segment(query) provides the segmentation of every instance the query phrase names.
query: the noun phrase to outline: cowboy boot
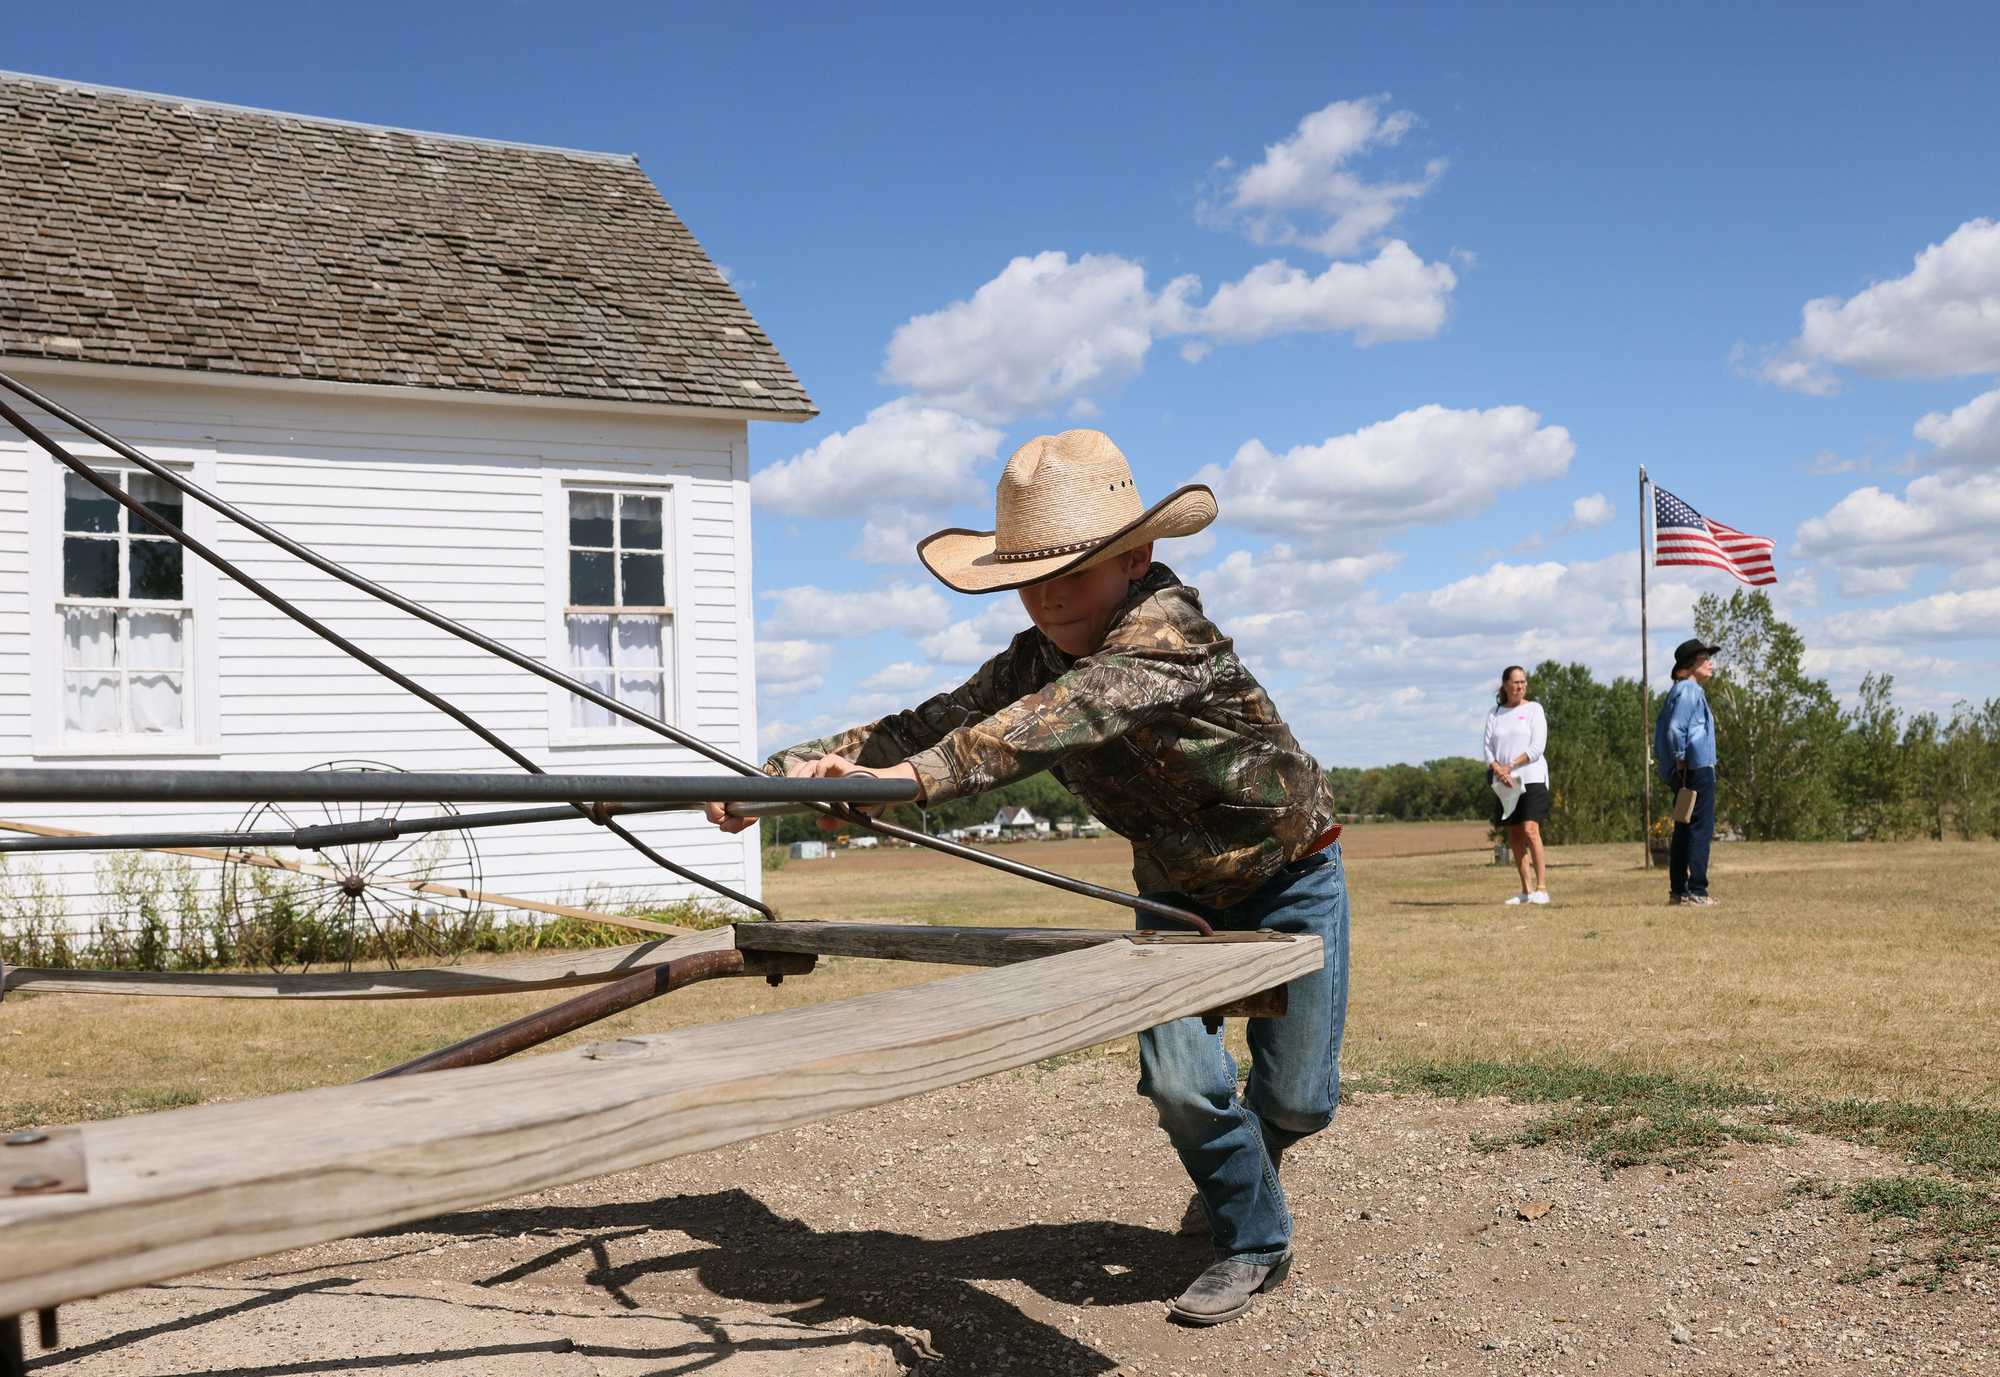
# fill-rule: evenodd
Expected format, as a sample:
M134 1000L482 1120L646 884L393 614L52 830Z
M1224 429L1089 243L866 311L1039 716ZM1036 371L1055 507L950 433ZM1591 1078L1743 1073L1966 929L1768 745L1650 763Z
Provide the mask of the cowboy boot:
M1170 1315L1183 1323L1199 1326L1219 1324L1244 1314L1254 1305L1256 1296L1281 1284L1289 1273L1291 1258L1289 1254L1269 1266L1227 1258L1210 1266L1170 1305Z

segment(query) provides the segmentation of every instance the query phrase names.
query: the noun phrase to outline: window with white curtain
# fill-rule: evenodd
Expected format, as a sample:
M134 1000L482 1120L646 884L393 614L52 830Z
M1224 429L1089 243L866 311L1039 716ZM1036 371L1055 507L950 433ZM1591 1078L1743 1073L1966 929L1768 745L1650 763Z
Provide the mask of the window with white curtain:
M668 718L672 613L668 592L666 493L573 487L567 491L567 601L565 612L569 673L620 702L661 719ZM572 694L571 726L586 729L611 727L622 722L608 710Z
M193 610L188 594L183 549L76 474L65 473L61 500L61 583L56 612L62 624L61 670L64 738L176 736L190 732L193 723L189 667ZM99 466L97 471L147 508L182 525L182 498L170 485L142 471Z

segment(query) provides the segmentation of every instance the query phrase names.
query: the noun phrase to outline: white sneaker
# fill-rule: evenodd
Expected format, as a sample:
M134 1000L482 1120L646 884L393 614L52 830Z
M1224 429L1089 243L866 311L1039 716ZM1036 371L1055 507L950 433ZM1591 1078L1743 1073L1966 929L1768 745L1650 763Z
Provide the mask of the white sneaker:
M1528 896L1528 901L1533 904L1544 905L1550 903L1550 896L1546 890L1538 890Z
M1532 902L1531 894L1524 891L1504 901L1506 906L1516 906Z

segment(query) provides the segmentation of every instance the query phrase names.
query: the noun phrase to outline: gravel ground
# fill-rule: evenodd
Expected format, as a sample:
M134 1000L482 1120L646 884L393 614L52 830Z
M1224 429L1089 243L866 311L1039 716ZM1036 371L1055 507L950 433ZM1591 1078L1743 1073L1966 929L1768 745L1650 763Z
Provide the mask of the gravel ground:
M1537 1107L1369 1093L1344 1106L1334 1127L1288 1155L1285 1174L1298 1226L1292 1279L1243 1320L1205 1331L1169 1324L1164 1304L1207 1263L1207 1243L1173 1235L1188 1188L1122 1057L1086 1057L928 1094L875 1112L502 1204L207 1274L199 1286L291 1289L335 1277L380 1291L427 1285L437 1297L487 1294L516 1313L776 1317L853 1334L870 1355L781 1370L913 1370L936 1377L1102 1373L1237 1377L1271 1374L1908 1372L2000 1374L2000 1274L1975 1266L1943 1289L1837 1279L1894 1246L1889 1229L1787 1188L1804 1176L1839 1182L1910 1171L1898 1158L1823 1138L1738 1149L1713 1170L1630 1169L1606 1181L1592 1165L1552 1148L1476 1153L1470 1135L1505 1133L1539 1114ZM131 1344L107 1343L51 1372L488 1370L446 1357L475 1347L491 1318L465 1303L424 1322L437 1347L400 1345L398 1356L277 1366L250 1335L201 1324L175 1326L176 1356L138 1364ZM116 1336L119 1299L71 1308L74 1334ZM716 1371L717 1353L660 1350L654 1372ZM263 1318L282 1329L284 1300L275 1298Z

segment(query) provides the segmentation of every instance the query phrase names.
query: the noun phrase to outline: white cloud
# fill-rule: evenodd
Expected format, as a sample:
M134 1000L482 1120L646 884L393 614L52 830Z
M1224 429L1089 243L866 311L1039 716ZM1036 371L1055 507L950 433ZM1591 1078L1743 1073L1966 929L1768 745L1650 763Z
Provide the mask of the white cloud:
M1920 566L1912 564L1899 566L1886 565L1869 568L1846 567L1839 569L1837 586L1842 597L1865 598L1886 593L1907 591L1913 583Z
M907 694L929 685L937 678L937 670L931 665L913 661L899 661L886 666L863 679L857 687L863 692Z
M1258 265L1238 281L1221 285L1208 303L1186 320L1186 329L1221 341L1243 343L1300 331L1352 331L1360 344L1430 338L1443 327L1457 276L1448 265L1424 261L1401 240L1391 240L1368 262L1335 262L1316 276L1278 259Z
M1572 501L1569 528L1573 530L1587 530L1603 526L1612 520L1616 513L1615 505L1602 493L1595 493Z
M2000 468L2000 388L1984 393L1949 413L1932 412L1919 419L1913 429L1914 436L1935 446L1932 460L1947 467L1979 468Z
M900 509L889 509L871 515L866 519L860 536L849 555L864 563L882 565L907 565L912 558L917 543L935 527L936 523L929 519Z
M1851 492L1822 516L1807 520L1798 527L1797 547L1800 554L1850 568L1889 570L1924 564L1963 565L1992 557L1995 531L2000 529L2000 473L1924 475L1907 484L1901 497L1872 485Z
M1819 677L1843 676L1857 681L1863 674L1877 673L1948 675L1960 669L1960 662L1938 657L1913 654L1904 648L1892 645L1875 644L1840 647L1808 647L1801 657L1801 667L1808 674Z
M1636 552L1629 550L1590 562L1497 563L1466 578L1384 599L1368 590L1305 612L1276 615L1293 619L1275 629L1282 638L1281 665L1291 647L1312 647L1299 680L1276 684L1276 699L1309 747L1331 762L1418 760L1441 754L1471 754L1500 669L1511 662L1533 666L1545 659L1584 663L1601 679L1637 676L1639 624ZM1654 571L1649 596L1654 674L1663 680L1673 645L1687 635L1698 582Z
M1401 557L1390 552L1316 560L1281 542L1259 553L1238 549L1191 579L1201 596L1205 612L1234 640L1237 652L1256 669L1274 662L1283 668L1301 668L1311 664L1320 642L1314 626L1321 613L1355 595L1368 579L1395 567Z
M1820 361L1801 359L1787 352L1765 351L1752 368L1744 364L1745 355L1738 353L1739 371L1788 390L1812 396L1832 396L1840 390L1840 379Z
M1152 291L1141 264L1114 254L1084 255L1073 261L1060 250L1016 258L968 299L911 319L894 331L885 357L884 377L918 395L921 404L999 424L1022 416L1061 413L1086 418L1096 413L1094 397L1138 376L1156 339L1196 335L1180 352L1184 360L1197 363L1217 341L1240 344L1300 331L1351 332L1360 344L1428 338L1442 329L1456 277L1449 265L1425 262L1402 241L1390 241L1369 262L1335 263L1316 276L1275 259L1220 287L1205 305L1194 304L1200 280L1185 274Z
M760 698L775 700L817 691L823 684L823 674L832 661L832 646L805 639L758 640L756 647L756 668Z
M1016 597L1003 595L970 618L953 622L922 638L920 646L930 660L944 665L961 666L979 664L999 652L1017 634L1029 626L1029 618Z
M1765 363L1762 373L1767 379L1798 390L1823 394L1836 386L1827 366L1845 367L1873 377L1947 377L2000 372L2000 223L1984 218L1964 222L1941 244L1930 245L1917 254L1910 274L1872 285L1844 301L1832 295L1805 303L1799 336Z
M768 508L796 515L819 516L858 514L879 504L885 492L910 503L948 503L976 497L985 486L974 470L995 457L1002 433L953 411L900 398L872 410L860 425L831 434L803 452L759 470L751 479L753 499Z
M768 754L810 738L804 725L790 721L773 720L761 724L758 735L758 748Z
M1385 232L1405 205L1426 193L1445 169L1442 159L1429 162L1421 178L1369 183L1348 166L1363 154L1397 144L1416 121L1408 111L1383 111L1384 97L1335 102L1304 117L1290 136L1265 148L1263 160L1226 179L1219 195L1201 206L1203 220L1237 226L1258 244L1295 244L1336 258L1356 252Z
M1275 454L1254 438L1241 446L1227 466L1207 465L1196 477L1216 489L1224 516L1231 524L1281 534L1320 549L1357 553L1373 550L1392 531L1469 516L1488 507L1499 490L1563 475L1576 449L1563 426L1540 426L1540 415L1524 407L1506 406L1483 410L1455 410L1432 404L1323 442Z
M1017 257L968 299L911 319L896 330L889 343L884 368L886 377L942 406L993 422L1049 412L1089 391L1113 388L1135 377L1162 325L1185 314L1185 299L1199 284L1192 276L1173 279L1157 295L1148 289L1142 265L1114 254L1080 256L1073 263L1063 251Z
M944 624L949 613L946 601L935 589L922 585L895 583L871 590L837 591L807 585L769 591L762 595L776 604L761 622L760 631L775 636L812 636L834 639L856 638L894 629L908 635L922 635Z
M1484 571L1421 594L1399 597L1395 603L1401 623L1415 635L1431 638L1472 634L1487 634L1502 628L1538 626L1556 608L1574 625L1573 613L1581 604L1574 597L1576 578L1569 566L1555 560L1526 565L1496 563ZM1609 603L1599 597L1597 612L1608 611Z
M1807 473L1817 476L1836 476L1863 471L1868 465L1863 460L1844 457L1830 450L1821 450L1802 466Z
M1825 630L1838 643L1888 643L2000 636L2000 586L1978 590L1939 593L1885 609L1842 613L1827 619Z
M2000 554L1995 554L1984 559L1960 566L1949 578L1949 585L1959 589L1975 589L2000 586Z
M1353 594L1370 578L1396 567L1402 556L1388 552L1317 560L1303 555L1287 544L1279 542L1260 554L1238 549L1194 579L1208 609L1218 617L1232 613L1263 614L1316 607Z
M1171 564L1178 563L1184 566L1190 562L1205 557L1215 549L1218 537L1212 525L1187 537L1179 537L1155 545L1155 559Z

